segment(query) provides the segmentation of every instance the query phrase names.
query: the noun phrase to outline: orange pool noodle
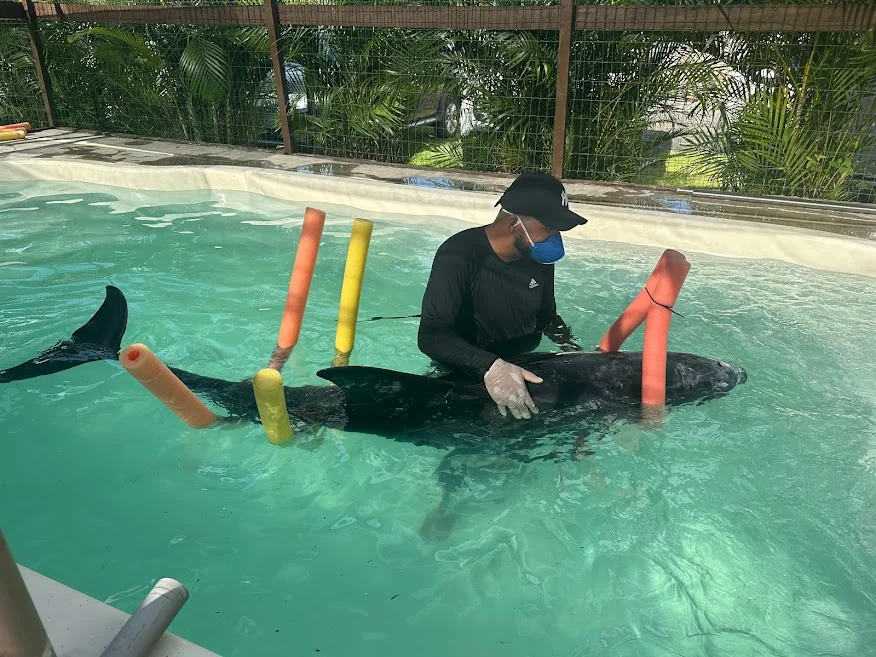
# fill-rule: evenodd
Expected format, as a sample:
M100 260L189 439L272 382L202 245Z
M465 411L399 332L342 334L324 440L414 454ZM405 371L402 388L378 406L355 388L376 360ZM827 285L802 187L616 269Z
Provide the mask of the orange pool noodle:
M310 289L326 215L323 211L312 208L306 208L301 235L297 249L278 337L277 346L283 349L290 349L296 345L299 338L306 304Z
M217 418L200 399L199 399L146 346L142 344L133 344L122 350L119 357L120 362L126 370L191 428L204 428L216 422Z
M633 332L644 322L653 303L648 295L646 289L653 293L669 262L676 261L685 261L684 255L677 251L667 249L661 256L642 290L606 332L599 345L598 350L606 352L617 352Z
M647 314L645 330L642 363L642 403L644 407L661 407L665 403L666 369L669 330L673 312L664 306L672 307L675 303L691 266L682 255L678 253L679 258L673 257L668 260L655 288L648 288L654 301L649 298L650 308Z
M23 130L26 132L30 131L31 127L29 122L23 122L21 123L11 124L0 126L0 131L6 131L10 130L12 131L19 130Z

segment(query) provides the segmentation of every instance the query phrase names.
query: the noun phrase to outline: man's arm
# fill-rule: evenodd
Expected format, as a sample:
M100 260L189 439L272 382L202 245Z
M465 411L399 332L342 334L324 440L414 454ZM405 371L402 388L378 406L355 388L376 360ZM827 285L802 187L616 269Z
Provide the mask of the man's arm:
M472 274L470 261L461 254L441 248L436 255L423 299L422 312L418 335L418 347L424 354L445 365L463 369L482 378L496 360L497 356L472 345L453 331L453 326L462 306L464 294L467 294Z
M554 290L554 274L553 267L547 279L543 295L542 307L539 316L539 326L545 336L560 347L561 351L581 351L582 349L576 342L570 328L564 321L557 312Z

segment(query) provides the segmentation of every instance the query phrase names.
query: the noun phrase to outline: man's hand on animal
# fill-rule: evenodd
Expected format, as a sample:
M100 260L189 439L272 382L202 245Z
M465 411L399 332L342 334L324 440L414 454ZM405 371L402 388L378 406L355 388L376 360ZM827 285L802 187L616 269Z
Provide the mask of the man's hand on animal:
M485 385L490 396L497 405L502 416L506 418L508 410L517 419L529 419L532 414L537 414L538 410L532 398L527 389L525 382L538 384L543 382L542 378L518 366L509 363L501 359L497 359L484 376Z

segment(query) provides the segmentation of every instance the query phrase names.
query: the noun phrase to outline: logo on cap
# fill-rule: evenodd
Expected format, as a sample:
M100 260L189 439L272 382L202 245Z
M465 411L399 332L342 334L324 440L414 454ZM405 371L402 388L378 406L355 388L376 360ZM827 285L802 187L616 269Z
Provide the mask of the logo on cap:
M566 191L564 190L561 194L561 202L563 206L564 207L568 207L568 200Z

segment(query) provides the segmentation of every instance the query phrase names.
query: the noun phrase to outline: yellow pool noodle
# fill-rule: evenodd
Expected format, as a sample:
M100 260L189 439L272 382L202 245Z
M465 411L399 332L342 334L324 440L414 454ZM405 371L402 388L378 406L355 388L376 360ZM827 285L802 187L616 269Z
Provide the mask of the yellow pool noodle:
M8 141L22 139L26 137L26 132L20 128L16 130L8 130L0 131L0 141Z
M271 368L265 368L256 373L253 379L253 388L261 421L269 442L273 444L281 444L292 438L293 432L289 418L284 395L282 377L278 370Z
M335 344L336 354L332 362L333 366L347 366L354 345L359 306L366 262L373 226L371 221L363 219L355 219L349 244L342 287Z

